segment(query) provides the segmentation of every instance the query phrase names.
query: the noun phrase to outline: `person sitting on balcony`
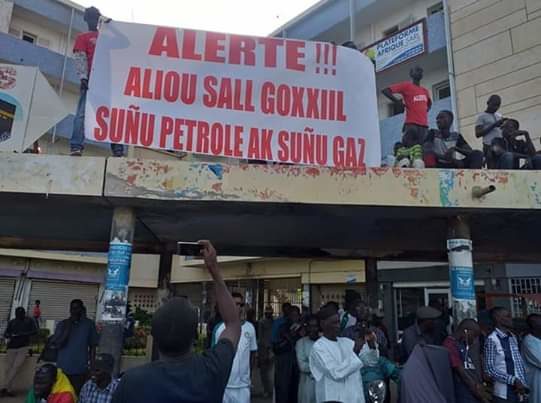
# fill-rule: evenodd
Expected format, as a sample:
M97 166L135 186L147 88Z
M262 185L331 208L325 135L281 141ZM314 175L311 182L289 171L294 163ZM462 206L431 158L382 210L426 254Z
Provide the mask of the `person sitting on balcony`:
M402 143L395 144L395 166L402 168L414 168L421 169L425 167L423 159L423 147L419 144L417 142L418 137L415 129L409 128L404 134Z
M425 150L425 165L429 167L459 169L465 168L470 169L481 169L483 164L483 153L478 150L473 150L460 133L450 131L454 118L453 112L446 110L442 110L437 116L436 120L438 129L431 129L428 135L424 146Z
M89 31L77 35L73 50L75 61L76 71L80 81L80 96L73 124L73 130L70 142L70 155L75 156L81 156L84 148L84 130L85 110L87 91L89 87L89 79L93 61L98 35L98 24L101 17L100 11L94 7L88 7L84 13L84 19L87 24ZM122 144L111 144L111 148L113 156L121 158L124 154L124 148Z
M400 107L405 109L405 122L403 126L403 133L412 130L415 135L415 144L423 145L428 131L428 112L433 104L428 90L420 85L424 73L422 67L416 66L410 70L410 75L412 82L407 81L398 83L382 90L382 93L389 99ZM394 94L400 94L402 99L396 97Z
M499 169L532 169L537 170L541 169L541 155L537 154L535 147L528 132L521 130L519 122L515 119L506 119L502 126L502 133L505 141L503 144L506 151L498 160L498 165ZM525 160L524 164L520 166L521 159Z

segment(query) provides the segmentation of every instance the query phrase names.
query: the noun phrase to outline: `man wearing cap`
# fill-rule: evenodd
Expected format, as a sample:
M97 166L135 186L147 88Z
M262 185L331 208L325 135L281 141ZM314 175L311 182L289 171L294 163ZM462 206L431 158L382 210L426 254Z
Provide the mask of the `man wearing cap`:
M403 364L406 362L414 348L418 344L425 344L438 345L442 342L435 333L435 321L441 317L442 313L438 310L429 306L423 306L418 309L416 313L416 322L405 330L403 336L400 346L400 360Z
M319 315L323 336L314 343L309 360L309 367L315 381L316 403L331 402L354 403L365 403L360 369L364 365L359 356L365 340L355 342L348 338L338 336L340 332L340 321L338 313L332 308L327 306L321 309Z
M217 262L216 252L210 241L200 241L203 257L208 271L214 281L216 302L225 327L214 347L202 354L196 354L192 350L197 333L199 320L198 312L186 298L171 298L153 314L151 332L160 353L160 360L127 371L122 377L111 402L118 403L142 403L189 402L222 403L226 386L228 382L241 332L241 325L237 307L225 283Z
M114 359L112 355L108 354L99 354L96 358L94 365L91 371L91 379L84 384L80 394L79 403L111 403L113 395L118 385L118 379L114 379L112 375L114 367Z

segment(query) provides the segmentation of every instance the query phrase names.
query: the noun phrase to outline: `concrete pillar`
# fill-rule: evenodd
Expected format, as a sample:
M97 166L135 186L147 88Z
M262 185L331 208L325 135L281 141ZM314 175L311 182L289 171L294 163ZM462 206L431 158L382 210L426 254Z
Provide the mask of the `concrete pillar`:
M302 305L308 307L310 310L311 304L311 285L309 284L303 284L302 295Z
M356 0L349 0L349 31L350 41L351 41L355 42L356 36L356 30L355 9L356 9L355 4Z
M469 224L466 218L458 216L450 219L447 245L449 264L449 273L453 315L455 325L459 324L464 318L477 318L477 311L475 291L475 283L472 258L472 244Z
M132 246L135 224L135 214L133 209L125 207L116 207L113 216L108 257L108 262L103 295L100 299L98 309L99 314L98 318L102 326L99 349L100 353L110 353L115 359L115 373L118 374L123 343L123 334L128 298L128 291L129 273L131 265Z
M265 295L264 280L262 279L258 279L257 282L258 291L257 294L257 315L258 319L262 319L264 317L265 303Z
M156 310L170 298L175 295L175 291L171 284L171 275L173 256L171 252L167 251L160 254L158 281ZM151 360L155 361L159 359L159 351L155 342L152 343L152 355ZM202 287L207 287L204 283Z
M365 278L367 290L368 304L370 308L375 309L380 309L379 296L379 287L377 271L377 260L371 258L365 260Z

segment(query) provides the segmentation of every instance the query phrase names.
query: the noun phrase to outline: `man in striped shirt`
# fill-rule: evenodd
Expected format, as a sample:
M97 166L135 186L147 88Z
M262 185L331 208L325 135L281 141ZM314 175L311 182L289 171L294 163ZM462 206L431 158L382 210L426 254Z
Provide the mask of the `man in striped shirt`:
M109 354L99 354L96 358L92 372L91 379L85 383L80 393L79 403L111 403L113 395L119 383L118 379L113 378L112 374L114 369L114 358Z
M512 333L513 325L511 314L508 310L502 307L496 307L491 310L491 314L495 329L488 337L485 344L485 370L494 383L494 388L493 392L494 396L493 403L509 402L521 402L522 397L525 393L525 388L526 380L524 364L520 353L516 336Z

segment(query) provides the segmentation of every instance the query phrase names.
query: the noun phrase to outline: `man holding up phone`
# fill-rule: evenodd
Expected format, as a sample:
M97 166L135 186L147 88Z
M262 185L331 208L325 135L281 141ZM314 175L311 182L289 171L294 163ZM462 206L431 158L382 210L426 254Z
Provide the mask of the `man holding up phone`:
M203 354L195 354L192 350L198 327L198 315L196 310L186 298L173 298L160 307L154 314L151 331L160 351L160 360L148 364L128 371L122 378L113 398L112 403L127 403L198 402L221 403L230 374L241 331L240 320L236 304L227 288L217 263L216 251L209 241L200 241L205 264L214 282L217 305L223 319L225 328L215 346Z

